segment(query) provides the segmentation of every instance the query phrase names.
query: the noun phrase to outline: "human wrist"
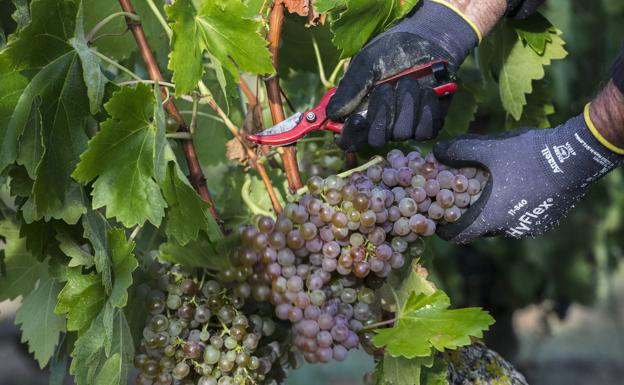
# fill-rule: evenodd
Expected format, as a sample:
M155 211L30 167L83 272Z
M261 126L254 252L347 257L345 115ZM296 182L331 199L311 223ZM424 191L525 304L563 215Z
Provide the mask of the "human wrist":
M504 15L507 9L507 0L442 0L459 10L464 17L471 21L478 30L482 38L488 35L498 22Z
M594 99L591 103L586 113L586 119L591 131L603 145L619 155L624 155L624 95L616 86L612 80L607 85Z

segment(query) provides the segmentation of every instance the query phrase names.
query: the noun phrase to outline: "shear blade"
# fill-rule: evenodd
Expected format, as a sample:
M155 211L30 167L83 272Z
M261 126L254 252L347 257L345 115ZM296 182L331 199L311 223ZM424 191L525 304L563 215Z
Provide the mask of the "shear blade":
M298 112L285 120L274 126L255 135L260 136L269 136L278 135L289 131L295 128L300 122L303 115L302 113Z

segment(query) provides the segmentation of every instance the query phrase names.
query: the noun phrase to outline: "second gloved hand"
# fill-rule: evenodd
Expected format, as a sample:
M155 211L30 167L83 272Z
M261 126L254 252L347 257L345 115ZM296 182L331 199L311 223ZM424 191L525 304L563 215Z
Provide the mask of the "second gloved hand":
M374 86L376 82L416 66L436 60L448 60L451 76L456 72L460 65L479 41L480 32L462 15L443 1L425 0L417 10L397 25L378 36L354 57L349 68L327 108L328 116L334 120L346 120L342 134L336 143L345 150L356 150L367 144L377 147L383 146L390 140L404 140L408 139L425 140L434 138L442 128L444 117L448 108L449 97L438 98L432 88L433 82L420 81L410 77L404 77L394 85L385 84ZM367 109L367 118L352 113Z
M588 186L622 162L624 157L613 152L598 141L592 132L597 132L590 119L588 106L585 113L554 129L528 129L495 136L465 136L448 142L438 143L434 149L435 155L440 162L456 167L471 165L486 168L490 173L490 177L479 200L464 213L458 222L437 227L440 238L458 243L467 243L479 237L504 234L516 238L541 234L557 224L563 217L583 196Z

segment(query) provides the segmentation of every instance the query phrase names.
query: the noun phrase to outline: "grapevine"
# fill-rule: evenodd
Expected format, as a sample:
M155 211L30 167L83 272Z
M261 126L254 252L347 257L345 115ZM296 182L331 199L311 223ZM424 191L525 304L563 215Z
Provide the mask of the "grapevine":
M424 156L415 150L405 155L399 150L392 150L385 159L376 158L360 168L326 178L312 177L307 184L307 191L294 203L287 204L284 213L275 220L266 216L257 217L255 225L245 226L239 230L244 246L233 253L230 266L215 274L203 272L199 281L179 270L180 266L161 265L156 272L158 289L149 294L147 307L151 316L143 332L142 353L135 357L135 366L141 371L136 384L170 385L175 380L201 385L214 384L264 384L276 379L270 374L277 367L282 374L281 357L300 351L308 363L326 363L331 360L344 361L350 349L361 347L371 355L384 354L373 342L374 328L384 324L383 316L391 310L389 298L382 299L375 294L393 269L400 269L418 253L420 238L434 235L437 222L455 222L470 204L477 200L488 179L487 172L473 168L453 169L439 163L431 154ZM273 338L277 323L290 323L289 332L279 340Z
M364 381L381 385L445 383L467 371L453 362L451 354L488 350L477 343L494 320L481 308L451 309L451 299L427 276L437 227L458 221L480 197L490 178L485 169L448 167L411 144L344 154L334 143L333 134L314 134L282 149L256 145L243 138L285 120L284 100L291 110L306 110L344 75L352 55L369 40L408 14L418 1L252 0L34 0L0 2L0 201L0 301L22 301L14 317L21 330L21 339L42 369L56 380L69 375L77 385L121 385L133 382L143 385L280 385L304 361L312 365L344 361L354 349L363 348L377 363ZM502 113L517 122L531 113L550 110L530 105L526 90L537 75L511 88L499 73L517 71L518 65L501 60L501 68L483 68L483 80L499 95L476 95L484 86L460 81L445 132L464 132L475 115L477 100L500 100ZM538 74L552 60L566 56L559 31L547 21L536 27L529 19L533 40L545 42L539 54L521 40L524 22L506 23L480 49L481 57L494 57L499 51L496 41L514 41L513 48L522 51L527 72Z

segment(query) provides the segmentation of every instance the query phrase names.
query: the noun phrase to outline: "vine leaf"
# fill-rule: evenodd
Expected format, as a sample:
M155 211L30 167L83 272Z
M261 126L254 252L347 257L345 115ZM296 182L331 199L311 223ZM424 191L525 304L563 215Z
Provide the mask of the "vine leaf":
M11 163L16 156L17 144L17 138L14 132L8 130L9 123L20 96L29 81L11 64L6 55L0 55L0 171L2 171L7 165Z
M509 20L510 25L514 27L515 31L520 39L529 46L539 55L543 55L545 51L547 44L553 42L551 34L557 34L557 30L542 14L537 13L532 16L523 20ZM550 33L545 33L546 31Z
M165 129L163 120L154 118L161 106L157 103L148 85L140 84L135 88L125 87L115 93L104 107L110 115L109 119L102 123L100 131L89 143L88 148L80 157L80 162L71 176L85 184L96 178L93 187L93 209L106 207L106 216L110 218L114 217L126 227L144 224L146 220L157 226L160 225L166 205L155 178L163 160L159 156L163 151L161 147L165 145L164 136Z
M509 129L525 127L529 127L546 128L551 127L549 116L555 114L555 108L553 104L548 82L544 79L533 82L533 92L527 96L527 103L524 108L520 120L517 121L508 116L506 120L506 127Z
M67 269L67 281L64 287L59 294L58 302L54 311L58 314L67 314L67 330L72 331L81 331L87 328L100 311L103 305L105 296L100 277L96 273L82 274L79 268Z
M238 235L234 234L223 238L219 241L210 243L205 239L201 237L182 246L174 242L162 243L159 250L161 259L172 263L177 263L190 268L206 268L219 271L223 270L230 266L229 255L233 250L236 250L241 241Z
M59 249L66 255L72 259L68 262L68 267L74 267L83 266L88 269L94 265L94 257L83 249L81 247L69 234L63 232L57 234L56 238L59 243Z
M7 299L11 300L21 295L26 295L32 291L38 279L45 276L47 267L45 263L39 262L35 256L26 249L26 238L20 238L20 232L18 226L9 220L0 221L0 236L5 243L4 247L0 252L0 260L2 267L0 270L0 302Z
M0 153L0 170L15 161L18 155L17 151L26 151L29 155L36 154L39 158L27 157L29 171L35 169L30 211L31 220L54 216L66 217L62 212L68 201L68 197L75 185L70 175L87 143L85 124L90 112L87 89L84 79L80 56L70 42L74 33L81 30L78 0L36 0L31 3L32 19L10 42L3 54L10 62L13 67L24 71L30 78L16 105L9 122L2 130L3 147ZM26 127L34 118L40 121L41 142L32 139L19 143ZM90 58L85 53L82 58Z
M347 0L312 0L313 5L315 10L320 13L326 13L338 9L345 7L347 3Z
M124 312L120 309L114 309L112 320L112 335L109 354L106 353L105 346L108 338L105 314L109 308L108 304L99 314L84 333L79 337L71 354L72 360L69 373L73 374L77 385L90 385L95 384L120 385L126 383L132 362L134 347L130 330Z
M97 39L91 42L91 46L96 47L99 52L115 60L120 61L127 59L136 52L136 43L132 35L128 30L125 18L117 17L100 29L97 35ZM141 25L150 46L158 58L165 57L168 52L168 40L164 30L157 19L153 14L147 1L132 1L136 13L141 16ZM84 8L85 24L85 31L89 30L106 17L122 10L118 0L82 0ZM162 13L163 1L156 1L155 4Z
M416 4L419 0L351 0L346 2L347 8L332 25L332 29L335 35L333 41L336 46L342 50L342 58L350 57L357 53L373 36L383 31L397 20L406 15ZM327 9L327 7L332 5L337 6L338 2L325 2L323 9Z
M94 250L94 261L97 272L101 274L103 287L108 295L112 289L112 265L111 258L109 254L108 238L108 234L111 227L106 219L98 211L89 209L86 214L82 217L82 224L84 231L82 236L89 240Z
M45 367L54 353L61 333L65 330L65 318L54 313L54 308L56 304L57 298L62 286L52 277L47 276L39 281L37 288L32 291L24 300L22 304L16 313L15 322L17 325L21 324L22 334L21 341L28 344L30 352L34 352L35 359L37 360L41 368Z
M112 259L112 266L115 279L114 280L110 297L110 302L114 307L122 308L126 306L128 299L127 289L132 285L132 272L138 267L138 263L133 253L135 245L134 242L127 242L123 229L113 228L108 233L110 252Z
M197 194L175 162L169 162L165 179L162 184L162 191L168 206L167 211L165 227L166 234L182 246L198 238L200 230L206 232L210 240L215 241L219 239L221 235L218 225L208 210L210 205L202 200Z
M90 104L90 113L96 115L99 111L103 100L105 87L107 80L100 68L100 61L91 51L86 40L83 27L84 21L83 3L81 1L79 7L77 14L76 26L74 36L68 41L75 50L81 59L83 76L87 89L87 93Z
M482 337L482 333L495 321L490 315L479 308L468 308L449 310L450 299L443 291L437 291L429 295L412 293L408 298L397 317L398 321L392 328L378 329L373 339L375 346L380 347L385 347L388 354L394 357L402 357L409 358L430 356L434 349L440 351L447 349L454 349L471 343L470 337Z
M387 354L386 354L377 371L376 376L379 378L378 385L402 385L406 384L413 385L430 385L425 382L421 382L421 378L423 371L423 367L432 366L434 360L432 356L423 358L415 358L409 359L402 357L393 357Z
M168 68L173 71L173 80L176 84L176 95L187 94L193 90L204 73L203 56L205 52L209 53L215 66L222 67L232 75L237 83L239 79L239 70L257 74L269 74L274 72L270 54L266 46L268 42L257 33L262 23L244 16L247 12L247 6L239 0L218 0L199 2L188 0L180 0L165 9L172 24L173 36ZM194 4L198 4L197 9Z
M533 31L531 41L535 41L537 35L541 37L541 42L545 42L545 47L542 54L538 53L541 43L534 43L538 46L537 50L520 38L512 24L502 23L493 34L489 36L480 49L480 64L481 68L494 73L498 79L500 97L504 108L516 121L520 120L524 107L527 103L527 94L533 93L533 81L543 79L545 75L544 67L550 65L553 60L561 59L567 56L567 52L564 47L565 43L561 37L561 32L549 23L542 23L542 32ZM522 23L532 23L532 20L542 16L533 16Z

